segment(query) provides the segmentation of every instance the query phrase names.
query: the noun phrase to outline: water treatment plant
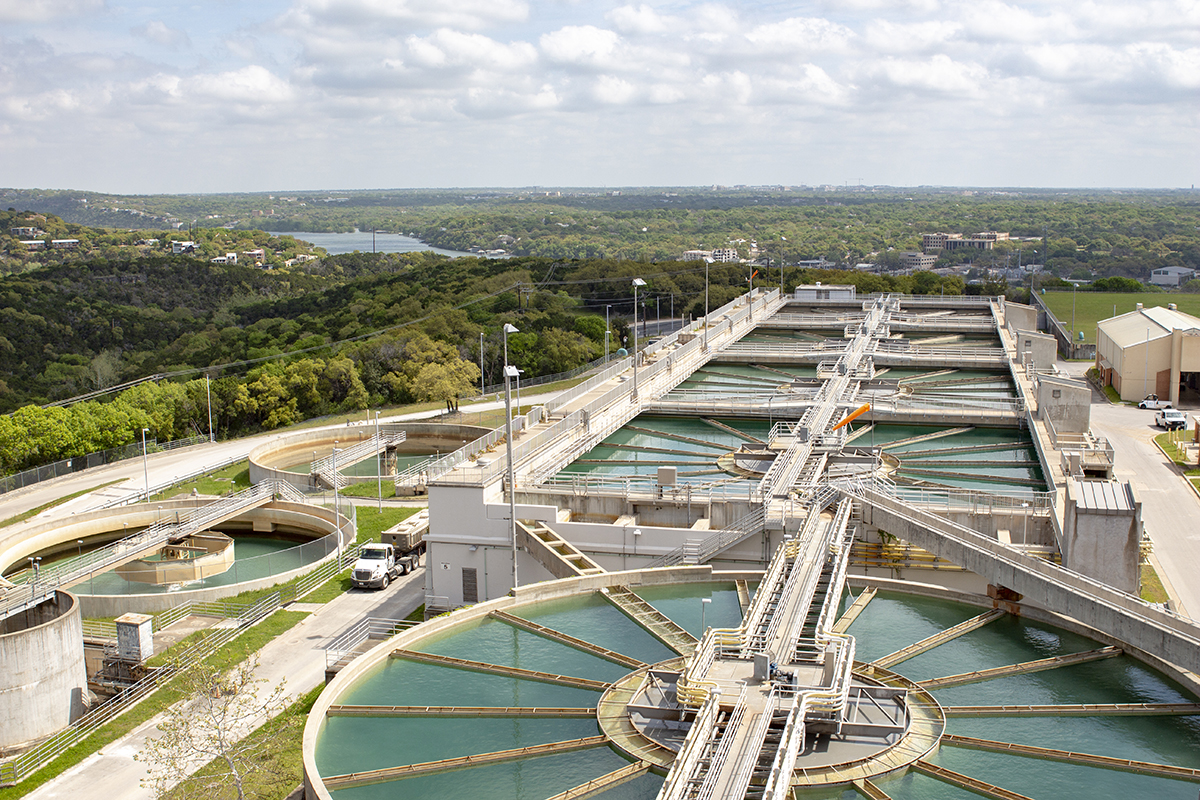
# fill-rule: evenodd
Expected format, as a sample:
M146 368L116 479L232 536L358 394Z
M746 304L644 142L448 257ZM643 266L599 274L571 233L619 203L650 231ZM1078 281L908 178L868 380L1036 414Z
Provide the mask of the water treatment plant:
M304 754L308 798L426 797L565 798L1088 797L1130 794L1191 799L1200 778L1199 631L1193 622L1135 598L1142 543L1141 502L1130 486L1111 479L1115 452L1089 429L1089 388L1054 372L1054 340L1035 332L1032 310L997 298L857 297L849 286L756 292L611 368L513 422L442 459L423 473L430 504L426 582L427 615L448 612L379 645L338 673L308 718Z
M301 492L333 490L358 463L395 481L397 496L429 497L425 590L427 622L390 638L340 670L314 706L304 733L305 791L310 800L396 797L603 798L1088 798L1125 793L1192 800L1200 780L1200 628L1188 619L1136 598L1144 547L1141 500L1130 485L1113 479L1114 448L1089 428L1090 388L1056 372L1054 338L1037 333L1034 309L987 297L856 296L853 287L819 286L751 293L606 369L494 431L440 426L291 433L250 453L252 489L216 504L186 500L80 515L0 543L0 567L58 548L63 563L15 579L5 592L6 626L0 639L1 690L23 701L0 730L0 747L44 737L78 715L87 681L75 649L80 618L167 607L186 591L218 594L274 582L310 568L344 544L345 519ZM28 672L31 652L61 652L45 684Z

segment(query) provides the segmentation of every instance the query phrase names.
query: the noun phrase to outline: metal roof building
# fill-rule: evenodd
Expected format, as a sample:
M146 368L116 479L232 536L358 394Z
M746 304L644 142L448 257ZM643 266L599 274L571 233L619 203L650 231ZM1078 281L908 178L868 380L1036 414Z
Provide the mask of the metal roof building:
M1103 384L1114 386L1123 400L1137 401L1151 394L1169 398L1173 404L1178 403L1181 382L1194 388L1200 385L1200 319L1179 311L1172 304L1167 308L1159 307L1145 308L1098 322L1096 358Z

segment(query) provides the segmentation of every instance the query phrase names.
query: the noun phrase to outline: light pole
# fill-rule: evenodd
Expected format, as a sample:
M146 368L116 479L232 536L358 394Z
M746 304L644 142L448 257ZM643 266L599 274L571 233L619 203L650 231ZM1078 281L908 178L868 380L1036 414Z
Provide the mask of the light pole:
M480 331L480 367L481 375L480 379L481 391L481 399L485 394L484 371L484 332Z
M144 470L145 492L145 501L149 503L149 494L148 465L148 459L146 439L146 435L148 432L148 428L142 428L142 435L143 452Z
M604 354L606 364L608 360L609 350L609 342L611 326L610 325L610 316L611 304L606 304L606 320L605 343L605 347Z
M209 376L206 373L206 389L208 409L208 422L210 443L215 441L212 418L211 391L211 384Z
M713 261L711 257L705 257L705 307L703 348L706 353L709 348L708 342L709 312L709 269Z
M1145 353L1144 375L1143 396L1144 397L1148 396L1148 369L1149 351L1150 329L1148 326L1146 330Z
M638 345L637 312L638 292L638 288L646 285L646 282L640 278L635 278L632 282L634 289L634 340L633 344L634 372L633 396L635 400L638 398L638 359L639 354Z
M1076 333L1075 332L1075 328L1076 296L1077 284L1072 283L1072 316L1071 335L1072 339L1071 346L1068 350L1068 358L1073 357L1073 350Z
M513 460L513 439L511 405L511 394L510 379L518 374L516 367L511 367L506 364L504 368L505 388L506 420L507 482L508 483L510 512L510 535L512 551L512 579L514 589L518 586L517 548L516 537L515 504L514 467Z
M379 425L380 411L376 411L375 416L376 428L375 432L377 449L377 472L378 494L378 510L380 514L382 510L382 485L383 449Z
M706 621L706 609L712 602L712 598L701 598L702 622L702 626L701 631L702 637L707 630Z
M509 333L518 333L519 331L516 327L509 323L505 323L503 327L503 341L504 371L506 382L506 391L507 391L508 366L509 368L507 342ZM511 404L506 404L507 414L511 419Z
M338 440L334 440L334 445L332 453L332 480L334 492L334 506L336 530L336 540L338 559L338 566L341 567L342 542L342 529L340 513L338 485L339 480L336 457L338 450Z
M1028 524L1030 512L1029 513L1030 504L1027 502L1022 502L1022 506L1024 518L1024 523L1022 541L1023 546L1027 544L1028 540Z

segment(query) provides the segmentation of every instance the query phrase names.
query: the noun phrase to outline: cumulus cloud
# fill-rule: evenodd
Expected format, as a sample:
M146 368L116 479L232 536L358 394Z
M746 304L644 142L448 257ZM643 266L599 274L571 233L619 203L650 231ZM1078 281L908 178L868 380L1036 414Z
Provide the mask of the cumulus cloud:
M823 137L831 148L850 146L833 131L886 129L897 137L894 148L956 147L964 126L1015 131L1051 104L1065 124L1059 134L1042 124L1040 136L1063 135L1060 151L1074 151L1079 130L1123 135L1124 126L1105 122L1129 104L1152 131L1192 108L1200 80L1200 4L1193 0L1085 0L1069 6L1056 0L821 0L801 6L762 2L625 0L614 5L557 0L285 0L289 9L258 19L158 7L151 22L99 0L0 0L0 21L20 24L20 38L0 41L0 130L31 141L86 129L92 142L118 129L122 143L162 131L206 141L224 125L238 126L239 141L259 134L283 150L291 146L265 132L283 116L321 118L335 124L308 126L296 136L324 142L337 151L357 150L361 138L388 144L408 130L413 141L457 143L459 153L485 152L500 129L513 149L532 145L518 132L536 130L546 143L567 140L594 151L675 153L680 130L691 131L681 169L710 158L726 165ZM902 121L915 102L921 105L921 125ZM188 63L170 51L204 52L206 59Z
M513 23L525 20L529 12L529 5L522 0L302 0L293 9L290 17L293 23L300 26L315 24L338 27L376 26L386 23L399 23L419 27L447 27L477 30L495 24Z
M160 20L155 20L132 29L132 33L152 43L171 48L190 47L191 43L186 33L181 30L170 27Z
M29 22L40 23L62 18L83 16L103 10L105 0L0 0L0 22Z

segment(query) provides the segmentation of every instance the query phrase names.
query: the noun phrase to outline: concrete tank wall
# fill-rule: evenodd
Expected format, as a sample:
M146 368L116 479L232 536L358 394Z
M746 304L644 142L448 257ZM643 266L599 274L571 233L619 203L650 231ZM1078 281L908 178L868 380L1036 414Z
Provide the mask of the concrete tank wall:
M334 442L348 446L374 437L375 429L373 425L356 424L336 429L326 428L300 432L273 440L251 451L249 455L249 477L253 485L268 480L276 480L287 483L301 490L314 489L310 475L286 471L279 467L302 462L311 458L314 448L319 450L332 447ZM389 430L402 428L408 438L396 450L401 453L440 447L447 453L459 449L464 441L469 442L489 433L490 429L471 425L419 422L387 425Z
M87 687L80 608L73 595L60 591L50 599L28 612L4 619L0 636L0 751L38 740L62 730L84 712Z

